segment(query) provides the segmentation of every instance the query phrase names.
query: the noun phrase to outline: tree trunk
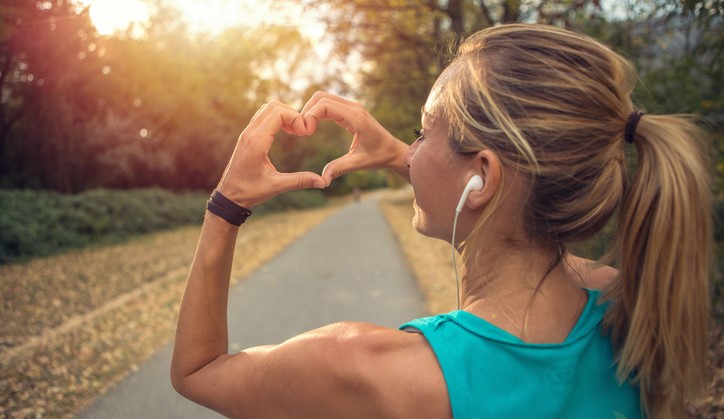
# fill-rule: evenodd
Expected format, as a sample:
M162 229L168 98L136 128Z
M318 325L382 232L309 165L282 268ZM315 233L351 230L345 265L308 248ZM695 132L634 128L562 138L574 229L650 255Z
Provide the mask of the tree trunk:
M459 0L449 0L448 5L446 12L451 20L451 29L455 34L457 39L459 39L463 36L465 31L464 24L464 18L463 1Z
M502 22L504 23L517 22L520 17L520 0L506 0L503 4L503 13Z

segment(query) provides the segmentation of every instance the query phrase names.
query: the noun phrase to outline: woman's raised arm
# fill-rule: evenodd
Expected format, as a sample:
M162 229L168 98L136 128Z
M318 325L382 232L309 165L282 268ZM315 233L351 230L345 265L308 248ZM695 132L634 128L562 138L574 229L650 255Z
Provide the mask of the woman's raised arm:
M230 274L238 227L211 213L207 212L180 309L171 368L171 378L174 388L185 397L230 417L287 418L421 417L433 411L433 417L447 417L449 410L443 379L434 355L421 335L363 323L339 323L305 333L280 344L248 349L237 354L228 354L227 310ZM261 108L241 135L217 190L240 206L251 207L277 194L291 190L312 187L323 187L325 183L319 175L308 172L279 174L266 155L279 128L291 134L302 135L314 132L299 113L283 104L274 102ZM344 168L390 167L391 159L384 160L379 153L368 151L367 155L377 160L373 166L354 162ZM328 109L323 113L321 108L313 108L312 119L347 115L350 109ZM394 145L395 138L385 138L397 158L406 146ZM358 150L374 144L358 137ZM362 112L355 110L345 123L358 120ZM349 155L357 156L353 149Z
M199 242L189 275L179 314L171 370L172 383L178 390L207 405L216 403L208 392L215 390L207 384L224 376L215 370L224 365L223 357L228 351L227 318L227 303L230 275L235 244L239 228L207 211ZM217 190L237 204L249 208L281 192L310 187L323 187L324 183L319 175L310 172L294 173L279 173L267 156L276 132L280 129L292 134L304 135L305 131L304 122L299 113L287 106L273 101L260 109L240 136L233 154L218 186Z

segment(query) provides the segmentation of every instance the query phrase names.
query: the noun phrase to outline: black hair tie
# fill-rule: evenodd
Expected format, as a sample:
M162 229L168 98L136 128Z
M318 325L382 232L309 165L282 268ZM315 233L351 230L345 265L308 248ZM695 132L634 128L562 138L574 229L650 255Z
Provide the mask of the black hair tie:
M630 144L634 142L636 131L637 126L640 120L644 113L640 111L633 111L629 116L625 127L624 138L626 142Z

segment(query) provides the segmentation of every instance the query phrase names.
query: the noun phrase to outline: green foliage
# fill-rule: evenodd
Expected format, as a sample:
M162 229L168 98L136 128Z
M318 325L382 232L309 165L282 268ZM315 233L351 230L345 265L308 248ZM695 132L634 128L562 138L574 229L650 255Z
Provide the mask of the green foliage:
M361 171L349 173L334 180L330 187L324 191L331 195L344 195L352 193L356 187L362 190L372 190L391 186L390 176L386 171L380 170L375 171Z
M319 124L315 133L309 137L298 137L281 132L277 134L275 141L269 153L269 157L277 169L282 172L309 171L321 174L323 169L328 162L347 153L352 141L352 136L344 129L329 121L324 121Z
M258 215L287 210L312 208L326 204L326 199L321 190L313 189L308 190L300 190L288 192L274 197L260 205L252 209L253 215Z
M400 0L302 0L308 7L324 7L323 17L329 34L335 41L335 52L344 59L351 56L361 58L362 66L355 65L354 72L358 75L360 88L354 92L360 99L364 100L370 111L392 134L409 143L413 140L412 130L420 126L420 107L425 103L429 91L437 77L449 62L461 40L476 31L498 24L523 20L570 26L577 19L587 19L590 14L600 12L600 2L586 0L557 2L533 1L520 1L458 0L454 1Z
M53 254L63 249L116 241L135 235L202 221L204 204L206 196L198 193L173 193L159 189L120 191L97 189L74 195L63 195L55 192L27 190L0 190L0 264L28 257Z
M65 195L48 191L24 190L0 190L0 264L22 260L32 257L50 255L67 249L119 241L135 235L191 224L201 224L208 193L188 192L174 193L156 188L121 191L102 189L90 190L76 195ZM290 209L301 209L323 205L326 199L319 190L304 190L280 195L253 209L255 215Z
M715 259L716 261L714 277L714 297L720 301L724 298L724 200L719 200L715 206L716 225L715 230L715 240L716 244L715 251ZM720 315L724 315L724 313L719 313Z

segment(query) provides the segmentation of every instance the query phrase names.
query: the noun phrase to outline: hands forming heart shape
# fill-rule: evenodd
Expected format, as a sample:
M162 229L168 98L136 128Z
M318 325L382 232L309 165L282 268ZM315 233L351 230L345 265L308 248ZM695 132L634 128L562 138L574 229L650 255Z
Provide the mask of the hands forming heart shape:
M409 179L409 171L404 162L404 158L408 145L397 139L383 127L359 104L325 92L316 92L300 112L276 100L266 104L259 109L239 138L234 151L217 188L223 194L238 204L248 208L255 206L274 196L287 191L308 188L325 188L335 178L355 170L390 169ZM353 135L352 143L348 153L328 163L321 175L311 172L280 173L274 166L268 156L275 135L280 129L292 135L313 136L319 120L332 120Z

